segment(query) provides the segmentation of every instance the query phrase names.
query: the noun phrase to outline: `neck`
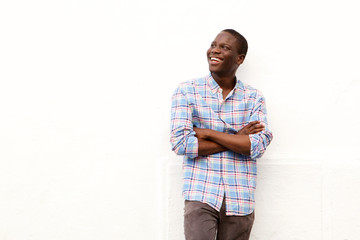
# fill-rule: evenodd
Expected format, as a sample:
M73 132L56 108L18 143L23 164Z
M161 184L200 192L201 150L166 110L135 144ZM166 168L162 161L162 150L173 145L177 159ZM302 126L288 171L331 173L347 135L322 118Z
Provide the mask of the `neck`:
M235 74L233 74L226 76L221 75L212 72L211 74L214 79L223 90L231 90L235 87L236 83L236 79Z

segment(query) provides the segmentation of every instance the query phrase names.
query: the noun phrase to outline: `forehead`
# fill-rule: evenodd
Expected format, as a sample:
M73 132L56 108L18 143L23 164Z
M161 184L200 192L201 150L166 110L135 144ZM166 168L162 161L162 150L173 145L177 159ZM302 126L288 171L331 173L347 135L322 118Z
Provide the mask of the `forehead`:
M219 43L217 44L221 43L228 44L236 46L237 44L237 40L234 36L227 32L220 32L216 37L214 40L214 42Z

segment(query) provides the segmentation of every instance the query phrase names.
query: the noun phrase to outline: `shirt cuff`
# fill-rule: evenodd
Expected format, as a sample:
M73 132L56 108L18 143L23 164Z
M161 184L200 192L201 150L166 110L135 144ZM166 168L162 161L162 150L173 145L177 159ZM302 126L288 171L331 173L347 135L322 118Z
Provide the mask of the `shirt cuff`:
M185 155L190 158L194 158L198 157L198 141L197 137L193 136L189 136L186 146Z
M249 136L251 144L250 153L250 157L253 159L260 157L263 154L261 154L259 149L260 147L260 138L261 140L260 134L250 134Z

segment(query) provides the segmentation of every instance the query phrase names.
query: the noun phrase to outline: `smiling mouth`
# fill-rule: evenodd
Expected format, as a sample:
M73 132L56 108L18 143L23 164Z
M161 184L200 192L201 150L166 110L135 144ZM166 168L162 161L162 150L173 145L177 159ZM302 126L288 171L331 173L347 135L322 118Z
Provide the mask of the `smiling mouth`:
M214 57L210 57L210 62L214 63L218 63L222 61L222 59Z

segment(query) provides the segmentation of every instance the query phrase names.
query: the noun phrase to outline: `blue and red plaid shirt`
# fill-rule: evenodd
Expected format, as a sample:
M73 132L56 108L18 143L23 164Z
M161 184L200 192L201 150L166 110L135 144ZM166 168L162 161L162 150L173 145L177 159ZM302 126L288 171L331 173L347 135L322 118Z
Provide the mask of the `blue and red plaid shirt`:
M205 77L182 83L178 87L173 94L171 110L171 138L172 150L179 155L184 155L183 166L183 176L184 180L183 195L186 200L199 201L207 204L219 211L223 201L224 196L226 196L226 211L227 215L241 216L251 214L254 209L254 193L256 185L256 178L257 172L256 159L262 155L272 139L272 134L269 130L266 115L265 99L259 91L237 80L234 88L224 100L222 94L222 90L210 74ZM236 153L230 150L209 155L198 156L198 143L193 127L213 129L217 131L234 134L249 123L258 120L265 125L265 130L257 134L249 135L251 143L251 156Z

